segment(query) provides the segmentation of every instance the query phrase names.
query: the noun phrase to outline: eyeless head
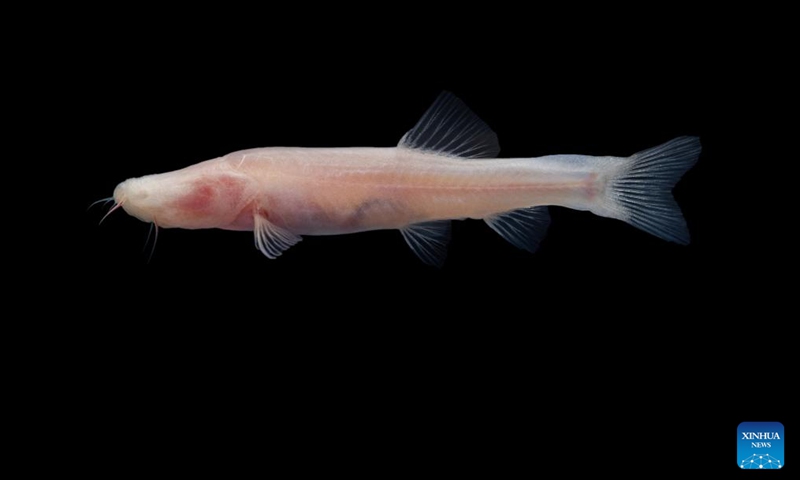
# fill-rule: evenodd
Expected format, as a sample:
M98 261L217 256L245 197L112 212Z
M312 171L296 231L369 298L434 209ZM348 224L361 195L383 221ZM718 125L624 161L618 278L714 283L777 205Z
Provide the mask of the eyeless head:
M219 174L211 175L184 170L125 180L117 186L114 193L114 199L128 214L146 222L152 222L162 227L197 228L213 228L230 223L240 212L245 200L243 180L231 176Z

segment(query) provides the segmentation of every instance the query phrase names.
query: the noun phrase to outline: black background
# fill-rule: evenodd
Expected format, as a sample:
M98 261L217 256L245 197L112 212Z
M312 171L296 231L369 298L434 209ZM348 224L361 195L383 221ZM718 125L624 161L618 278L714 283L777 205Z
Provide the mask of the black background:
M319 468L331 472L447 472L464 469L498 477L506 468L569 473L575 468L736 475L735 431L740 421L781 421L792 436L790 384L797 382L788 365L792 296L791 237L784 207L792 204L779 169L797 153L782 146L791 129L775 116L788 107L784 79L763 47L741 32L711 30L716 19L678 15L646 28L621 22L546 29L550 17L540 16L521 26L510 12L485 20L477 13L468 21L440 18L393 26L379 15L371 21L313 22L300 14L272 18L270 23L203 24L148 21L133 27L110 26L94 31L70 51L78 80L64 92L75 118L60 111L71 132L70 151L77 161L58 174L69 180L66 266L42 268L47 286L80 291L59 301L67 319L54 332L65 339L57 376L66 381L60 394L80 405L76 429L89 433L112 463L130 465L132 459L171 459L174 465L227 468L248 459L268 473L286 462L300 472ZM699 162L674 189L693 237L686 248L659 240L617 221L555 207L548 235L536 255L516 250L479 221L456 222L446 265L439 271L419 262L396 231L307 238L272 262L254 249L252 235L243 232L162 230L150 262L146 225L119 212L97 225L105 209L85 209L127 178L176 169L240 149L267 146L393 146L443 89L455 93L498 133L504 158L567 153L625 156L681 135L699 135L704 148ZM792 469L793 442L789 439L786 462Z

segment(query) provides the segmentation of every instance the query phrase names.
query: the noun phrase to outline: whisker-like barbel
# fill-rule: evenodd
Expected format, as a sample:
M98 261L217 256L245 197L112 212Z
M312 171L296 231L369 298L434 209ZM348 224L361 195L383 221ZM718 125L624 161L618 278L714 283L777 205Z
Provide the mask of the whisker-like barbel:
M91 203L87 208L87 211L93 207L95 205L102 202L104 204L115 201L113 197L108 197L96 201Z
M148 258L147 263L149 263L153 256L157 241L158 237L158 226L155 222L151 222L147 237L144 245L142 250L143 252L149 242L150 238L155 228L155 234L153 243Z
M112 213L118 209L123 206L123 203L117 203L103 216L98 224L102 224L103 221Z

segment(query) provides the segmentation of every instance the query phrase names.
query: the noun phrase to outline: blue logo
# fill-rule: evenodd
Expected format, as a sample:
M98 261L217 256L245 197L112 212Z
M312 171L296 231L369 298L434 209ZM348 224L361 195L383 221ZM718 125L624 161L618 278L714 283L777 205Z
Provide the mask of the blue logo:
M784 464L784 426L778 422L743 422L738 425L737 433L738 437L737 444L737 460L740 469L781 469Z

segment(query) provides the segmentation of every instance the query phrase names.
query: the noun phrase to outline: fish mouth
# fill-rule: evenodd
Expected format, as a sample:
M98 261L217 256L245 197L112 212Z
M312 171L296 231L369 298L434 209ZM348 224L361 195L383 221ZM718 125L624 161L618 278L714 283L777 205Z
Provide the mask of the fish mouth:
M115 204L119 205L125 203L126 196L125 193L127 189L126 186L127 180L117 185L113 193L113 197Z
M117 205L122 207L128 214L144 222L152 222L152 217L144 201L150 196L146 189L141 188L141 186L137 184L136 179L129 179L119 184L115 189L113 197Z

